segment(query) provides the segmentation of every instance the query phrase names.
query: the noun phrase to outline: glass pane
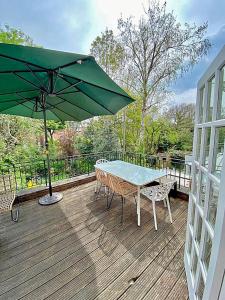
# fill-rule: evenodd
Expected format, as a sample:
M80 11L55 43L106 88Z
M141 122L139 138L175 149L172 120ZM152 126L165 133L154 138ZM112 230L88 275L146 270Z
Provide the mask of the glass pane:
M219 188L215 183L211 181L210 184L209 198L208 209L208 220L214 229L216 217L217 211L217 206L219 194Z
M207 169L208 165L209 151L210 144L211 128L205 128L205 139L204 150L203 163L203 167L204 165Z
M199 161L200 157L201 141L202 128L198 128L197 131L197 144L196 148L197 146L196 153L196 161L200 162Z
M200 91L199 107L199 123L202 123L203 121L203 107L204 95L205 87L203 87Z
M202 259L205 267L206 269L207 270L208 270L211 253L212 247L212 241L207 231L206 231L204 243L204 250Z
M197 261L198 263L196 251L194 247L193 248L193 257L191 269L192 275L195 280L196 271L197 267Z
M201 300L203 297L204 290L205 286L203 278L201 271L200 273L199 277L200 276L198 285L196 293L197 297L197 299Z
M196 197L197 193L197 189L199 177L199 170L195 165L195 172L193 180L193 193Z
M207 105L207 109L206 114L207 112L206 121L212 121L213 104L214 98L215 81L215 77L213 77L208 83L208 94Z
M223 156L225 141L225 127L219 127L221 128L216 128L215 140L214 147L213 165L212 169L212 173L219 178L220 178L222 166L223 160Z
M201 173L200 188L199 195L199 199L198 201L199 205L203 207L205 202L206 186L207 177L206 176L202 171Z
M202 226L202 219L200 215L198 214L196 226L196 232L195 239L198 245L199 247L200 245L201 236Z
M220 77L219 97L218 108L217 119L224 119L225 117L225 66L224 66L221 71L221 75L220 73L221 79Z

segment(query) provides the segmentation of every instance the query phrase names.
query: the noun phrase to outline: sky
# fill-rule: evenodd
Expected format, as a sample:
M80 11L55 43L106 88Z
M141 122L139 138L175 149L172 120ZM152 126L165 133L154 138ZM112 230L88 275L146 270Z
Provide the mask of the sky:
M33 42L46 48L54 49L85 54L89 53L91 42L107 27L117 33L117 20L120 16L127 17L132 16L137 20L143 13L143 8L147 6L149 0L41 0L37 1L23 0L0 0L0 25L6 24L20 29L33 38ZM225 43L225 19L224 15L225 7L225 0L167 0L167 6L169 11L173 10L178 19L181 23L188 22L195 23L199 25L207 21L208 23L208 29L207 36L212 44L209 54L205 57L189 72L183 77L179 79L173 84L171 88L174 92L173 101L186 103L195 102L196 94L196 86L199 79Z

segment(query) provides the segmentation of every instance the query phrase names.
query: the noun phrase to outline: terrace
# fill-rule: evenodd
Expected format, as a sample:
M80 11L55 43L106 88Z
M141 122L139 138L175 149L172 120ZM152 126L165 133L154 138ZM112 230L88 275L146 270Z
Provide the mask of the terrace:
M142 199L141 204L142 227L136 226L136 208L133 199L125 202L124 219L123 225L120 224L120 203L119 198L115 198L110 210L106 210L105 198L102 193L96 201L94 192L95 180L63 191L64 197L62 201L52 206L40 206L36 199L22 203L20 222L16 224L11 222L8 214L2 214L2 222L5 226L1 233L0 282L1 299L117 299L188 299L183 259L187 211L187 202L176 197L171 197L171 206L174 223L170 224L167 212L161 204L157 205L158 231L154 229L153 216L149 201Z

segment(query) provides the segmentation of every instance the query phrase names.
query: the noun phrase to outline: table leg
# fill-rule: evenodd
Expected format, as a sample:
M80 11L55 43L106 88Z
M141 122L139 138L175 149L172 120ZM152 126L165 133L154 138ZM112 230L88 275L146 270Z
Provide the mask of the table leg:
M137 225L140 226L140 186L138 186L137 199Z

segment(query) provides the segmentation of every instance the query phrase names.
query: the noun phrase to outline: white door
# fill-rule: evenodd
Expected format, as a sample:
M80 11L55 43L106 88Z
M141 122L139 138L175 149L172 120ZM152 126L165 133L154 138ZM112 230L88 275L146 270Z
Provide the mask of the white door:
M189 206L187 228L185 251L184 258L190 299L198 299L213 300L218 298L222 289L222 285L225 268L225 46L205 73L198 83L197 100L194 140L193 148L194 160L192 168L192 187L189 199Z

